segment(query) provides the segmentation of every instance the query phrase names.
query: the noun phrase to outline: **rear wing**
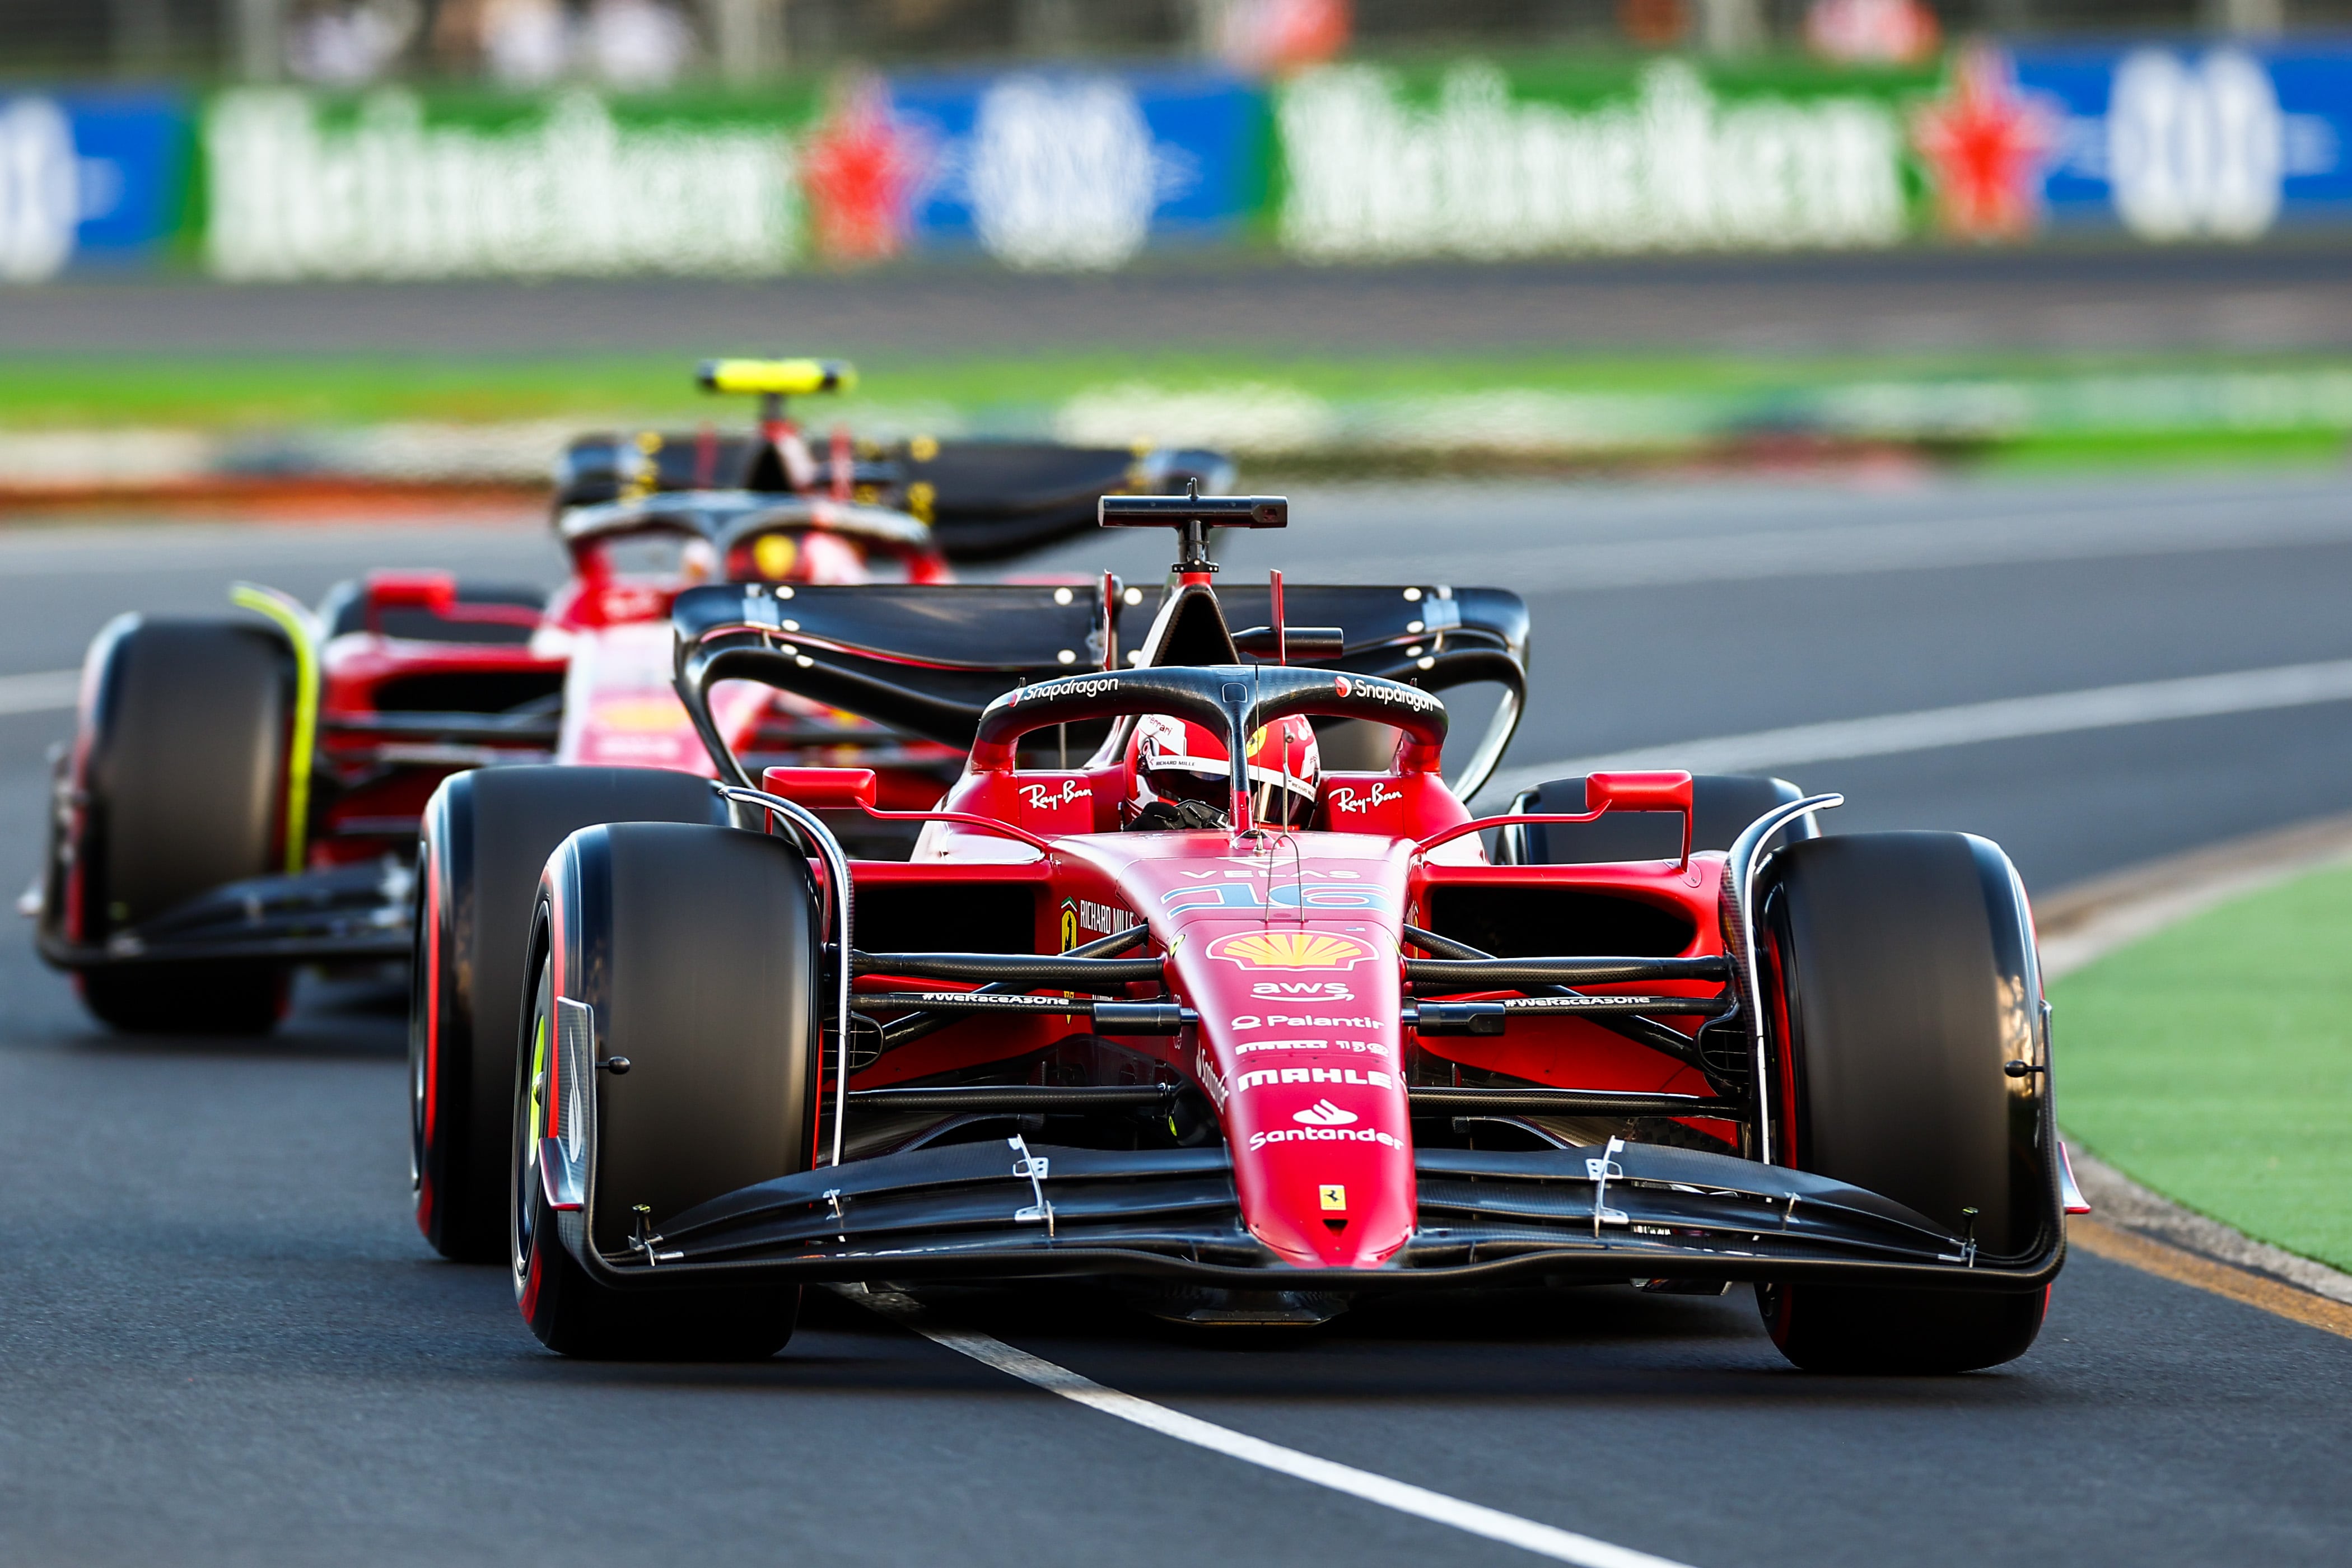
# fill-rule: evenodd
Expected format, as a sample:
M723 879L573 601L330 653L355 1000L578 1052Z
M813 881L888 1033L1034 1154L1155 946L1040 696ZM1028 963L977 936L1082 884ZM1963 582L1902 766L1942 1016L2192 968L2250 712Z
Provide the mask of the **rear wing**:
M952 561L987 561L1024 554L1094 527L1097 503L1105 494L1182 489L1189 479L1207 491L1230 488L1234 466L1224 455L1206 450L1073 447L1046 442L939 439L920 436L887 443L856 440L848 444L849 499L865 506L907 511L930 526L936 544ZM559 521L575 508L637 501L670 492L736 490L783 497L796 493L772 444L754 435L706 431L594 434L573 440L556 463L554 505Z
M1021 685L1128 662L1123 654L1148 628L1156 607L1087 585L947 584L769 585L751 583L689 588L675 603L678 692L722 775L749 786L751 781L709 717L709 689L721 679L751 679L942 743L970 748L989 702ZM1465 797L1486 782L1515 731L1524 697L1528 616L1524 602L1507 590L1442 585L1309 585L1286 587L1285 620L1342 628L1342 651L1318 667L1386 678L1435 692L1475 682L1498 683L1506 695L1453 789ZM1238 585L1219 592L1223 605L1244 620L1271 615L1270 590ZM1071 742L1091 744L1107 727L1097 724Z

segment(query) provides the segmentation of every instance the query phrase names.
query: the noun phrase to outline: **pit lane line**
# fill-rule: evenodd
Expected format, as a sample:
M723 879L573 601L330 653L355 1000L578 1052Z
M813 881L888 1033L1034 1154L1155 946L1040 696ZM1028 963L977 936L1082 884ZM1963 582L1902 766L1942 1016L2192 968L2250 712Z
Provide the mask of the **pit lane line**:
M1518 766L1503 770L1481 793L1482 801L1498 801L1550 780L1600 772L1675 768L1697 773L1734 773L1905 753L1966 744L2352 700L2352 658L2110 686L1780 728Z
M1549 1526L1264 1440L1118 1391L988 1335L940 1324L919 1301L901 1292L855 1287L834 1287L841 1295L915 1333L1045 1391L1171 1438L1393 1510L1582 1568L1688 1568L1677 1562Z

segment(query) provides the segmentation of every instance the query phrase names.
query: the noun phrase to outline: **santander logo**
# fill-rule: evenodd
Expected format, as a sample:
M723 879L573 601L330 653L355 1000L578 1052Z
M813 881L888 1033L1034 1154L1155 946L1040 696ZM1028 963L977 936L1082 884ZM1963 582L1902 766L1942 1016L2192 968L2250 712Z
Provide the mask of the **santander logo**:
M1293 1113L1293 1121L1305 1125L1319 1127L1339 1127L1352 1124L1359 1120L1357 1116L1336 1106L1327 1098L1309 1107Z

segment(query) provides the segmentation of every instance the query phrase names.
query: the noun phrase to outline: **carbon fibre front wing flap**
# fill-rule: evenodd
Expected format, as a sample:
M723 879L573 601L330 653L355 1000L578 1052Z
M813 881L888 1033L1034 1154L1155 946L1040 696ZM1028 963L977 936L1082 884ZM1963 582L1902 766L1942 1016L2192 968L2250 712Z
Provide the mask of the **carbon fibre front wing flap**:
M1424 1149L1416 1157L1420 1215L1414 1238L1380 1270L1309 1269L1287 1265L1244 1227L1224 1149L1126 1152L1027 1145L1016 1137L921 1149L777 1178L698 1205L607 1253L585 1246L593 1223L563 1226L587 1267L612 1284L652 1288L719 1275L834 1279L1169 1274L1256 1289L1373 1289L1469 1283L1513 1274L1591 1278L1777 1279L1816 1274L1871 1276L1873 1282L2025 1288L2054 1273L2063 1248L2056 1226L2023 1258L1979 1258L1972 1243L1889 1198L1825 1177L1709 1152L1625 1142L1523 1152Z
M132 927L110 933L102 942L79 944L64 942L43 918L37 937L44 959L60 968L79 969L138 963L237 961L288 963L366 963L408 959L412 947L414 870L394 859L375 863L254 878L215 888Z

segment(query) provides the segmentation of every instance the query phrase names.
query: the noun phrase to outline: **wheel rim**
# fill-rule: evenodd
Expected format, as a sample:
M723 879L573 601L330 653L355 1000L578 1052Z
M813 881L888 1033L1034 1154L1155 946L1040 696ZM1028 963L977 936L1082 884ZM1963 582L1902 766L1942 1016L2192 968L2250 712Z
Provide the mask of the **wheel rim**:
M544 1100L551 1006L549 969L543 962L534 996L530 1030L531 1056L530 1073L519 1091L516 1121L510 1255L518 1296L526 1290L536 1230L539 1174L537 1130L544 1124Z
M409 1081L411 1110L411 1168L412 1192L422 1194L426 1163L425 1131L426 1068L430 1049L431 1011L435 999L427 994L427 976L433 966L428 963L422 943L433 938L423 919L424 900L419 899L416 917L412 925L412 961L411 1025L409 1045Z

